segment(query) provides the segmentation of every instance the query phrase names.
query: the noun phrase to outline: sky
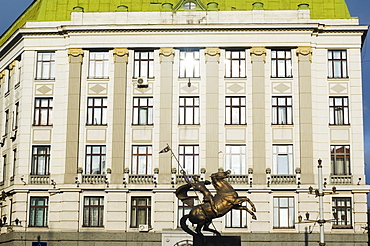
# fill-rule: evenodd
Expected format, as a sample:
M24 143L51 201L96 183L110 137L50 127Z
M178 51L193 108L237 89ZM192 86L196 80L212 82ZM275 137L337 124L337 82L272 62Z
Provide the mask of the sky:
M370 92L370 31L368 37L366 39L362 51L362 60L363 82L363 92L364 128L365 157L365 166L367 177L367 184L370 184L370 96L368 96ZM18 17L34 0L14 0L10 1L6 0L0 0L1 5L0 12L0 35L8 29L9 27ZM366 25L370 25L370 16L369 12L370 8L370 0L346 0L351 16L359 17L360 23Z

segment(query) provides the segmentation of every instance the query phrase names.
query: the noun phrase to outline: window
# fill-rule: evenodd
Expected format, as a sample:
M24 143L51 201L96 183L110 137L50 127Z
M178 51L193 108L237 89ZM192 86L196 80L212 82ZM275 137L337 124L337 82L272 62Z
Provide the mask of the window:
M32 158L31 171L31 175L49 175L50 155L50 146L33 146L32 149Z
M336 197L332 198L332 203L333 221L332 219L333 224L333 228L351 229L352 228L351 209L352 211L351 204L351 198L347 197L348 198L339 197Z
M348 101L348 97L331 97L330 96L329 101L330 120L329 124L334 125L345 125L349 124L349 114Z
M136 145L135 144L132 148L132 166L131 171L132 169L132 174L151 174L152 172L152 146Z
M18 129L19 121L19 102L18 102L16 103L15 104L15 109L13 115L13 130L14 130Z
M240 97L235 97L227 96L226 99L226 113L225 111L226 118L225 120L227 125L241 125L246 124L246 99L244 96Z
M103 227L104 204L104 198L102 197L97 197L87 196L89 197L84 197L83 219L83 226L86 227Z
M225 217L226 223L226 228L247 228L247 211L245 210L239 210L233 209L228 213L227 213ZM244 202L240 205L245 206L248 204L245 202Z
M273 200L273 227L276 228L294 228L294 219L295 215L294 208L294 197L274 197Z
M154 78L154 51L135 51L134 56L134 78L145 77L150 78Z
M244 145L226 145L225 162L225 166L226 170L231 170L232 174L246 174L246 146Z
M131 200L131 223L130 227L133 228L138 228L140 224L141 225L146 225L151 226L151 198L149 197L132 197Z
M106 146L104 145L87 145L86 148L86 162L85 173L88 174L105 174L105 170L106 166L105 164L106 160Z
M279 124L281 125L292 124L292 97L278 97L274 96L273 98L272 96L272 124Z
M153 123L153 98L151 97L134 97L133 100L133 124L136 125L152 125Z
M11 179L13 179L14 181L16 167L17 161L17 149L13 149L13 164L12 171L12 175Z
M9 71L8 69L8 79L6 89L6 94L7 96L10 91L12 83L12 81L14 77L14 70L10 69Z
M106 125L107 123L107 98L103 97L103 98L94 97L90 97L86 100L88 100L87 111L87 125Z
M273 152L272 173L275 174L283 175L288 174L294 174L293 159L293 146L291 145L273 145Z
M332 145L331 148L331 162L333 175L349 175L351 174L350 169L350 147L348 146L340 146Z
M37 59L36 78L38 80L54 80L55 78L55 53L53 52L38 52L37 55Z
M182 125L195 125L199 124L199 97L180 97L179 100L180 100L179 105L179 124Z
M47 226L48 216L48 197L31 197L30 200L30 205L29 222L29 226L32 227L45 227Z
M7 172L7 155L3 155L3 171L2 169L3 179L1 180L5 181L6 180Z
M197 145L180 145L179 148L179 160L180 164L187 174L198 174L199 172L199 146Z
M272 59L271 57L272 69L272 76L270 77L277 78L288 78L292 77L292 68L291 51L289 50L272 50L271 53Z
M9 131L9 109L7 110L5 110L5 115L4 130L4 135L7 135Z
M107 79L109 73L108 69L109 65L109 53L107 52L90 52L89 61L89 73L88 78L91 79Z
M228 78L245 78L246 76L246 57L244 49L243 51L230 50L225 52L225 77Z
M192 51L180 51L180 64L179 77L182 78L199 78L200 76L200 57L199 50L194 50Z
M189 10L194 9L196 8L196 4L193 2L187 2L184 4L184 8Z
M328 78L348 78L347 69L347 57L346 50L329 50L328 53Z
M34 115L34 123L32 123L36 126L48 126L52 125L52 120L53 103L53 99L51 98L35 98Z
M178 200L178 227L180 227L180 220L184 215L189 214L192 208L193 207L191 207L184 203L180 200ZM199 204L199 201L197 197L189 197L190 199L188 200L192 199L193 200L188 202L192 202L194 205L195 206ZM186 224L189 226L191 226L191 221L190 223L187 219Z

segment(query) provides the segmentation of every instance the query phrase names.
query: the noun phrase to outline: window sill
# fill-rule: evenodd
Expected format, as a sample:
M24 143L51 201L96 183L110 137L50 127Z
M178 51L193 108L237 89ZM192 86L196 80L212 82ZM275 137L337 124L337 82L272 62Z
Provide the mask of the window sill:
M4 95L4 97L6 97L10 95L10 91L7 91Z
M88 81L109 81L109 77L99 78L88 77L87 80Z
M349 81L349 77L344 77L336 78L328 77L326 78L330 81L338 81L342 80L348 82Z
M247 79L247 77L224 77L224 80L243 80L243 81Z
M19 82L14 85L14 89L18 89L20 86L20 82Z
M53 128L53 125L32 125L33 127L38 128Z
M350 127L350 124L340 124L342 125L336 124L329 124L329 127L335 127L333 128L339 127L337 128L341 127L346 128Z
M131 124L132 127L135 128L141 128L145 127L154 128L154 124L146 125Z
M40 82L55 82L55 78L35 78L35 81Z
M332 229L335 230L346 230L346 231L350 229L354 229L353 228L352 226L332 226Z
M245 127L248 125L246 124L225 124L225 127Z
M85 126L88 128L106 128L109 126L106 124L97 125L91 124L86 124Z
M293 122L292 124L277 124L271 123L272 128L273 127L279 128L283 127L284 128L290 128L294 127L294 126Z
M200 124L178 124L178 127L183 127L183 128L187 127L198 128L200 127Z
M270 79L275 80L288 80L286 79L291 80L293 79L293 76L289 77L274 77L270 76Z

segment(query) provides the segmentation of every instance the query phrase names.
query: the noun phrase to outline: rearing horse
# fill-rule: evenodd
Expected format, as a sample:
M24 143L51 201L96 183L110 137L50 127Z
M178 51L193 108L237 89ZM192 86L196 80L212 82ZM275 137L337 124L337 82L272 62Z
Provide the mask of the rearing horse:
M197 206L193 206L189 214L183 216L180 221L181 228L190 235L203 237L201 230L213 232L220 237L220 233L216 230L209 228L209 226L214 218L218 218L223 216L232 209L245 210L252 215L252 219L257 219L255 214L256 210L254 205L249 198L243 197L239 197L237 193L231 185L227 181L223 180L228 176L229 172L218 172L211 175L212 184L216 190L216 194L213 198L212 207L210 202L206 202ZM176 196L184 202L188 197L186 193L191 187L188 183L179 187L176 191ZM195 232L186 225L187 218L192 223L197 225ZM246 207L241 205L245 201L249 203L251 207L251 210Z

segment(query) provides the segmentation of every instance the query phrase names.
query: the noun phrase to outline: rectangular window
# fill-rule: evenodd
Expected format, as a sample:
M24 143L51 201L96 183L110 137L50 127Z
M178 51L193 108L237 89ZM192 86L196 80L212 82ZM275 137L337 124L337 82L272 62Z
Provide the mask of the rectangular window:
M247 228L247 211L245 210L241 210L231 209L230 212L225 215L226 224L225 225L226 228ZM244 202L240 205L245 206L248 204L245 202Z
M333 225L332 224L333 229L350 229L352 228L351 209L352 211L351 204L351 198L347 197L348 198L338 197L334 197L333 196L332 201Z
M14 179L15 175L16 166L17 162L17 149L13 149L13 161L12 174L12 178L10 179Z
M243 51L233 50L226 50L225 55L225 77L228 78L245 78L246 76L246 55L244 49Z
M34 115L34 123L32 123L36 126L51 126L52 124L52 120L53 102L53 98L35 98Z
M329 124L334 125L345 125L349 124L349 112L348 101L348 97L331 97L330 96L329 101L330 120Z
M343 146L332 145L331 148L331 163L333 175L349 175L351 174L350 165L350 147L345 145Z
M37 59L36 78L38 80L54 80L55 78L55 52L38 52L37 55Z
M181 201L182 200L178 200L178 227L180 227L180 219L185 215L189 214L192 208L192 206L189 206ZM188 203L193 203L194 207L195 206L199 204L199 201L197 197L189 197ZM189 226L191 226L191 221L190 223L187 219L186 224Z
M246 97L243 96L239 97L235 97L227 96L226 99L226 104L225 121L227 125L242 125L246 124Z
M1 180L5 181L7 177L7 155L3 155L3 171L2 169L3 179Z
M88 174L105 174L106 164L106 146L104 145L87 145L86 148L86 160L85 173Z
M84 197L83 220L83 226L86 227L103 227L104 204L104 198L102 197L98 197L86 196L88 197Z
M50 157L50 146L33 146L32 149L32 158L31 171L31 175L49 175Z
M48 197L31 197L30 200L29 224L30 227L47 227L48 215Z
M179 100L179 124L182 125L198 125L199 123L199 97L180 97Z
M9 109L7 110L5 110L5 115L4 130L4 135L7 135L9 131Z
M273 200L273 227L276 228L294 228L294 220L295 216L294 207L294 197L274 197Z
M149 197L132 197L131 200L131 223L130 227L133 228L138 228L140 224L141 225L146 225L151 226L151 198Z
M14 130L18 129L19 121L19 102L16 102L15 105L15 109L13 115L13 130Z
M109 52L90 52L89 57L89 73L88 78L91 79L106 79L108 78L109 70L108 72L109 64Z
M225 169L227 170L231 170L232 174L246 174L246 146L244 145L226 145L225 156Z
M273 96L272 99L272 124L279 124L281 125L292 124L292 97L289 96L285 97L281 97Z
M180 60L179 77L182 78L199 78L200 76L200 55L199 50L194 50L192 51L180 51Z
M272 50L271 53L272 72L271 77L276 78L291 78L292 76L292 64L291 51L289 50Z
M294 174L293 155L293 145L273 145L273 152L272 173L275 174L282 175L289 174Z
M105 97L102 98L98 97L90 97L86 100L88 101L87 110L87 125L106 125L107 123L107 98Z
M135 51L134 54L134 78L145 77L150 78L154 78L154 51Z
M347 69L347 54L346 50L329 50L328 53L328 78L348 78Z
M199 146L197 145L180 145L179 148L179 160L180 164L187 174L198 174L199 172Z
M151 97L134 97L133 100L133 125L152 125L153 123L153 98Z
M137 145L133 145L135 146L132 146L132 166L131 170L132 174L152 174L152 146Z

